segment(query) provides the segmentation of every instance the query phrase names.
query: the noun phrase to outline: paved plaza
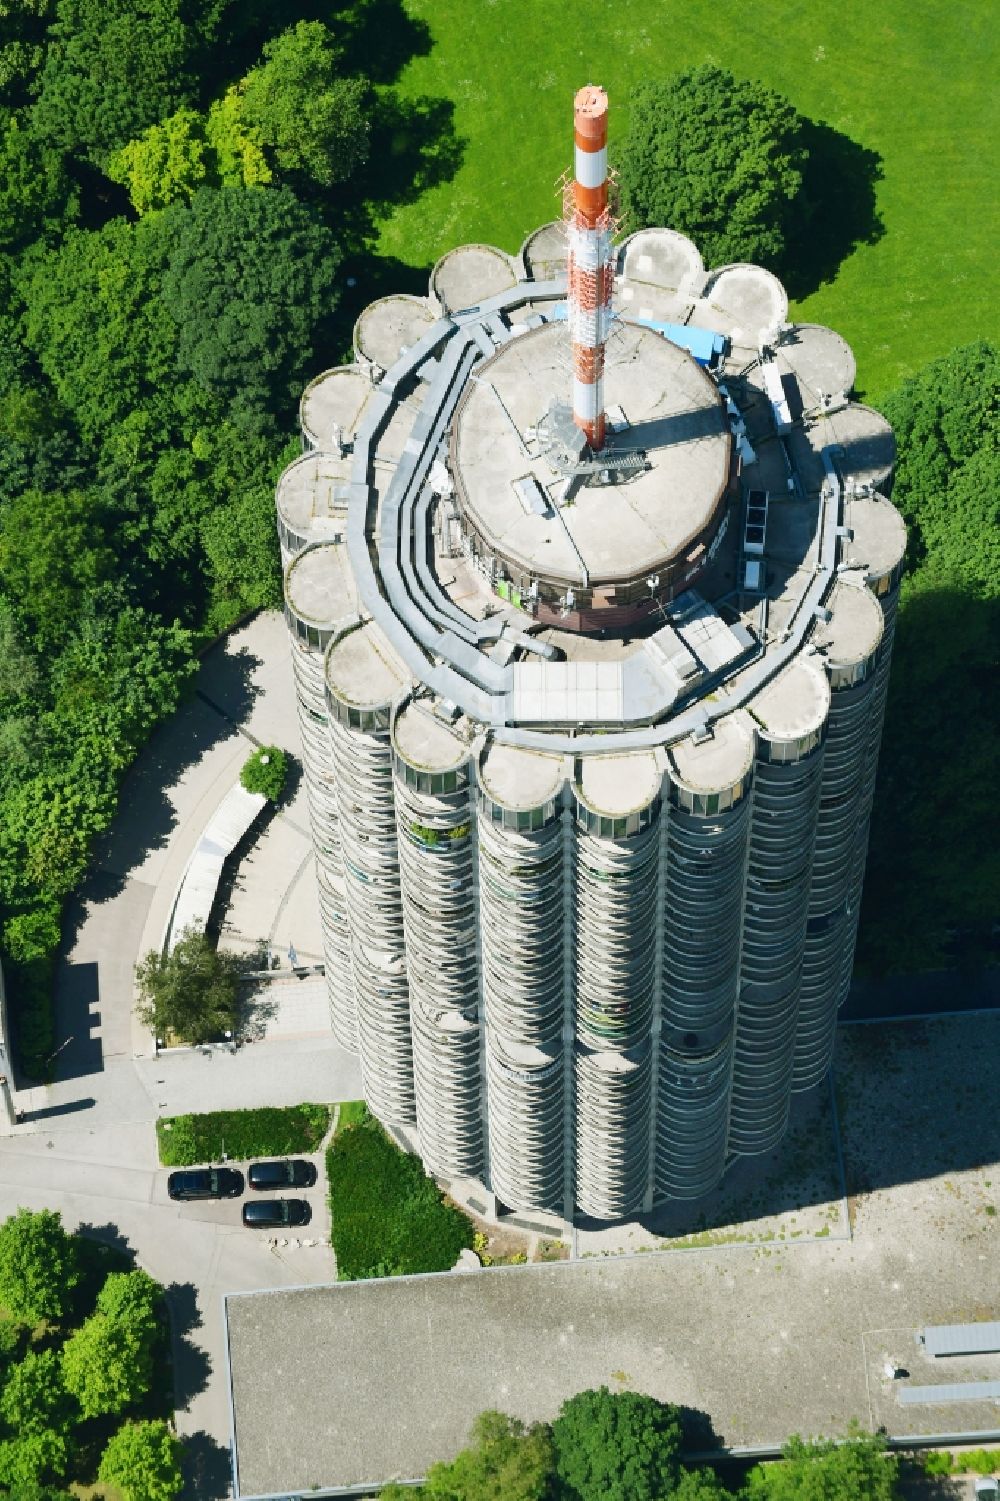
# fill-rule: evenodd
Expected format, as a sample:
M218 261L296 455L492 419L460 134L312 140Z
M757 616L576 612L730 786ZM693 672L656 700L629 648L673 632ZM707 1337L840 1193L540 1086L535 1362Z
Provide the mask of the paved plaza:
M915 1335L922 1325L996 1317L1000 1139L994 1084L1000 1015L980 1014L885 1027L841 1030L838 1095L850 1219L803 1237L723 1225L706 1205L714 1230L693 1236L690 1248L642 1254L589 1253L574 1261L229 1298L228 1324L242 1495L414 1477L464 1445L475 1413L496 1406L529 1420L552 1417L565 1397L589 1385L644 1391L701 1413L719 1442L729 1446L780 1445L790 1433L843 1434L851 1418L894 1435L958 1431L993 1433L1000 1427L992 1401L903 1408L885 1368L889 1361L908 1370L913 1385L1000 1377L1000 1355L949 1361L945 1370L920 1352ZM828 1192L820 1158L799 1155L797 1178L760 1187L759 1218L809 1212L809 1203L789 1205L812 1175L817 1194Z

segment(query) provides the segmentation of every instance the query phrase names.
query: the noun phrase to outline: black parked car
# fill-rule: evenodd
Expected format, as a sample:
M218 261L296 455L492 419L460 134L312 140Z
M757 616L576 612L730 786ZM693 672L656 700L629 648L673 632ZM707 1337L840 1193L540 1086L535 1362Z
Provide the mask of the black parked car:
M316 1166L302 1159L284 1159L250 1164L248 1178L250 1188L256 1190L274 1190L290 1187L312 1187L318 1178Z
M262 1199L249 1201L243 1205L242 1216L244 1225L253 1228L282 1228L292 1226L303 1226L309 1223L311 1216L311 1207L306 1201L299 1199Z
M240 1196L245 1189L243 1174L233 1168L215 1167L188 1169L172 1172L168 1179L168 1194L171 1199L180 1201L210 1199L231 1198Z

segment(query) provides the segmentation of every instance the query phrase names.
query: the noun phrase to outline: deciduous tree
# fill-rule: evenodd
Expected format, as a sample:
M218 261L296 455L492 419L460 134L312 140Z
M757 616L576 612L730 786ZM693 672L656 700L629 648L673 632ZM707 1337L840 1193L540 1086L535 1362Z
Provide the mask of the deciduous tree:
M68 1468L68 1449L66 1438L50 1429L0 1441L0 1487L5 1495L18 1501L52 1501L53 1496L63 1494L53 1489L50 1482L64 1477Z
M827 1440L808 1442L794 1436L784 1450L783 1462L759 1465L750 1472L745 1489L746 1501L855 1501L862 1496L867 1501L896 1501L899 1463L897 1457L886 1452L884 1440L879 1436L859 1433L856 1428L842 1444Z
M181 1444L162 1421L125 1423L110 1439L100 1462L99 1479L118 1487L126 1501L171 1501L180 1494L183 1483L179 1460Z
M215 950L204 934L190 930L183 934L169 954L151 952L137 965L136 976L139 998L136 1010L141 1021L162 1037L168 1031L189 1043L217 1037L234 1030L237 1022L239 959L231 954Z
M59 1355L53 1348L38 1352L30 1350L8 1371L0 1397L0 1416L9 1429L19 1436L39 1435L50 1431L64 1436L72 1421L73 1414L62 1380Z
M422 1492L428 1501L547 1501L553 1461L552 1442L547 1424L528 1425L499 1412L487 1411L479 1415L473 1426L472 1444L451 1462L432 1465Z
M150 126L140 137L131 141L110 156L106 168L108 176L126 186L133 206L139 215L164 207L179 198L189 200L206 179L208 172L203 119L196 111L186 108L177 111L161 123Z
M371 88L365 80L338 77L339 58L331 33L319 22L301 21L264 46L264 64L251 70L241 86L243 118L282 173L298 173L325 188L346 179L366 158L369 144Z
M605 1387L582 1392L564 1403L551 1429L560 1496L566 1501L656 1501L669 1494L678 1474L678 1453L682 1435L678 1410L642 1393L613 1393Z
M232 412L257 417L286 408L312 360L315 325L333 310L339 253L331 232L287 188L199 190L188 207L177 204L160 217L170 237L169 265L163 279L163 298L179 332L178 363Z
M179 0L148 0L140 7L128 0L57 0L56 17L48 31L48 45L33 113L33 129L42 137L103 167L110 153L191 100L194 90L191 53L199 38L187 23Z
M758 82L743 80L712 64L684 70L666 81L641 84L631 95L628 127L616 152L623 210L630 230L658 224L676 229L692 237L708 267L746 260L780 267L802 183L807 154L801 142L802 121L787 99Z
M0 1301L15 1319L33 1324L41 1320L59 1322L65 1319L71 1309L74 1291L80 1276L77 1243L63 1228L59 1213L47 1210L34 1212L23 1208L0 1224Z
M109 1275L99 1295L95 1312L66 1342L61 1355L64 1386L75 1396L85 1418L121 1412L141 1401L152 1385L154 1348L159 1334L155 1308L160 1288L142 1270Z

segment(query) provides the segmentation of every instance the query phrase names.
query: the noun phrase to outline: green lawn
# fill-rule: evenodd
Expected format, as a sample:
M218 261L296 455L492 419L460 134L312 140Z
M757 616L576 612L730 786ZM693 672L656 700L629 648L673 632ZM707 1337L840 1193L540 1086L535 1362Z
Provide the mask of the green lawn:
M851 253L834 280L794 306L796 317L830 323L850 341L859 360L858 387L876 401L925 362L977 336L996 337L1000 318L990 286L994 273L995 185L990 168L1000 130L1000 29L986 0L884 0L821 6L790 0L735 4L730 0L577 0L573 8L555 0L404 0L411 15L430 29L430 51L407 65L398 85L407 96L434 95L454 101L456 130L466 143L458 175L393 213L382 228L381 250L412 266L425 266L454 244L481 239L513 252L527 232L556 214L553 182L571 159L571 93L588 80L602 83L612 95L612 142L624 123L629 91L638 80L665 77L685 66L708 60L783 91L801 113L835 128L883 158L876 203L886 230L881 240Z

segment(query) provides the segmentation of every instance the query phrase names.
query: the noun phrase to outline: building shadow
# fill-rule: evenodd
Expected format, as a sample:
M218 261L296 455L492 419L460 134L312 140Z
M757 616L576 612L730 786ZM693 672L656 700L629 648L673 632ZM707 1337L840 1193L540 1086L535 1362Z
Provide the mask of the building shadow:
M873 812L858 948L859 971L868 977L953 966L957 972L997 963L995 943L1000 910L996 879L996 747L1000 732L1000 693L996 649L1000 634L1000 599L986 599L949 581L940 586L921 579L921 587L909 591L899 612Z
M44 1108L22 1112L20 1119L22 1123L31 1123L52 1118L71 1114L93 1108L97 1102L93 1096L83 1096L79 1099Z
M842 262L861 244L876 244L886 232L877 205L877 185L883 178L882 156L826 123L806 119L800 139L809 154L795 218L779 273L792 299L803 299L834 278Z
M54 1065L59 1080L81 1078L101 1072L104 1067L103 1049L100 1033L100 987L98 962L63 963L57 964L55 980L54 1015L56 1034L50 1063ZM82 893L74 905L82 913L86 894Z

